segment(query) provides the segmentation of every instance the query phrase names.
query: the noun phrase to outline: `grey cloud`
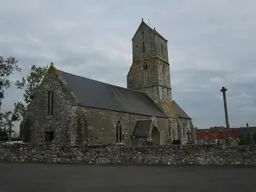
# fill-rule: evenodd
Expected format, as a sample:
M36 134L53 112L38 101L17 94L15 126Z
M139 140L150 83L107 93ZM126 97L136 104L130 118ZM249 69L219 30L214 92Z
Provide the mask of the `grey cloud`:
M167 1L163 0L157 1L126 1L110 0L105 2L90 0L85 1L79 0L74 2L66 1L34 0L21 4L19 0L2 1L0 8L0 23L2 27L0 33L0 55L17 57L23 69L22 73L12 76L16 79L27 74L32 64L44 66L53 61L59 69L117 85L126 86L126 75L131 64L131 39L140 22L141 18L150 19L150 25L155 28L169 40L169 51L172 80L173 98L193 117L195 124L201 127L224 124L224 119L222 99L220 91L220 87L224 85L228 88L228 101L231 125L236 126L242 126L247 122L255 125L256 105L255 99L256 92L253 88L255 83L256 57L254 53L256 46L256 28L254 24L256 17L254 9L256 3L252 0L246 0L242 2L238 0L219 0L213 1L197 0ZM13 101L21 99L15 89L10 89L5 104L6 109L11 108Z

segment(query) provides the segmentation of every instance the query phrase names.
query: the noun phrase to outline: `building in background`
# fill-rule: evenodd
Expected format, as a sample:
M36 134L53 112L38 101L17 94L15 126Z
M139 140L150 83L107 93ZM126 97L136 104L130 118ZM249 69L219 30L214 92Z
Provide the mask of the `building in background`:
M225 127L221 126L219 127L213 127L206 129L197 129L196 132L196 139L198 144L206 144L223 143L225 140L227 136L227 130ZM230 128L230 137L239 144L252 144L256 143L256 127L252 126L253 127L246 127Z

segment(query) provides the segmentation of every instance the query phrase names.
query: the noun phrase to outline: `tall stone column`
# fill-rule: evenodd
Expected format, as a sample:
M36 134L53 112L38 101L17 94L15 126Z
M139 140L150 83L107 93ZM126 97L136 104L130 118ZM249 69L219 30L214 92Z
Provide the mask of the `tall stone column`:
M223 86L221 90L220 90L223 94L224 109L225 115L226 126L227 132L227 139L230 139L230 128L228 115L227 102L226 97L226 93L227 89L224 87Z

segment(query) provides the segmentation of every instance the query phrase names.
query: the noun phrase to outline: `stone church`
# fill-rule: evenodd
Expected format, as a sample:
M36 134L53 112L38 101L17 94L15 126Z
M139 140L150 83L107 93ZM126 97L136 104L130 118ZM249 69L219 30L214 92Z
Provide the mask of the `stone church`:
M154 29L150 28L142 19L142 21L132 39L132 45L133 55L132 64L127 75L127 88L120 87L97 81L59 70L52 63L47 72L40 85L35 92L32 102L30 103L20 126L20 136L24 142L39 143L43 143L48 142L65 145L90 145L113 144L117 143L129 146L134 145L138 146L145 145L170 145L176 141L183 143L191 143L195 142L195 135L191 119L173 99L172 94L167 44L167 40Z

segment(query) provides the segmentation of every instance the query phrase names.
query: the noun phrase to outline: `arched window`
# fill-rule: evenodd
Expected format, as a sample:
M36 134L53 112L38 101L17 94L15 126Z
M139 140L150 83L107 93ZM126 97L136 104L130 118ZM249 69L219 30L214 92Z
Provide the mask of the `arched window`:
M120 121L118 120L117 124L116 125L116 143L120 143L122 139L122 129Z
M153 143L151 144L156 145L160 145L160 133L158 129L156 128L158 127L153 127L151 135L151 137L153 141Z
M142 46L143 54L145 52L145 48L144 37L144 31L142 31L142 40L143 38Z
M147 64L144 64L143 67L144 70L147 70L148 68Z
M48 109L48 115L53 115L54 100L54 91L52 90L50 91L48 91L48 107L47 105Z
M143 49L143 54L145 51L145 43L143 41L142 45Z

